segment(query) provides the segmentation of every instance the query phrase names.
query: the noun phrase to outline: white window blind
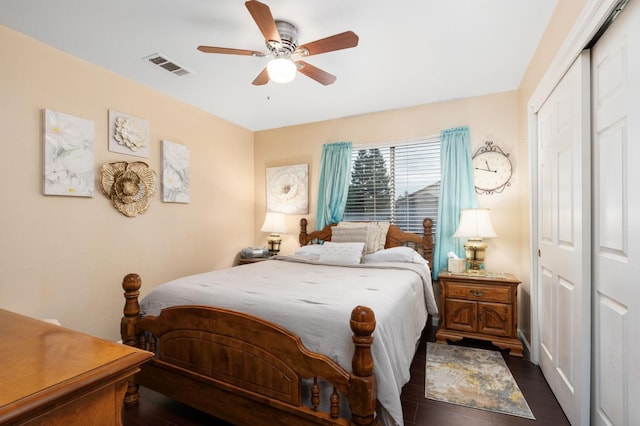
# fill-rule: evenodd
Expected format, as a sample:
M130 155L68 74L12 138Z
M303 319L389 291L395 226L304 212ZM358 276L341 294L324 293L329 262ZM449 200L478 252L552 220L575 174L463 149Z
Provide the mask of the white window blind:
M426 216L436 221L440 189L440 137L368 147L354 145L351 163L351 179L344 219L346 221L390 221L406 231L421 234L423 230L422 221Z

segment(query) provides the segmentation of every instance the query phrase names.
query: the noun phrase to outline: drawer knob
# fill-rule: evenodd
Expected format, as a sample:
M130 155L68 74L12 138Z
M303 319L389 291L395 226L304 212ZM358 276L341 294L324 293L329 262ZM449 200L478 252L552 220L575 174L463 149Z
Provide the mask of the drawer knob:
M484 292L483 292L479 290L474 289L470 290L470 292L471 294L477 297L480 297L484 295Z

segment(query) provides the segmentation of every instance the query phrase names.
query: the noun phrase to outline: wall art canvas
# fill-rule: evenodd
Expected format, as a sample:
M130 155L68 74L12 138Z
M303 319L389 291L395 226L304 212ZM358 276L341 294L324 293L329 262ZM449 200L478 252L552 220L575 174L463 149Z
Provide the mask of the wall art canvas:
M267 200L267 211L289 214L308 214L308 164L297 165L267 168L266 170Z
M93 121L46 109L44 115L44 195L60 195L80 197L92 197L94 190L94 125Z
M190 151L188 147L184 145L164 140L162 144L163 170L162 176L163 188L163 201L174 203L190 203L189 182L189 157Z
M109 151L141 157L149 158L149 124L146 120L116 111L109 110Z

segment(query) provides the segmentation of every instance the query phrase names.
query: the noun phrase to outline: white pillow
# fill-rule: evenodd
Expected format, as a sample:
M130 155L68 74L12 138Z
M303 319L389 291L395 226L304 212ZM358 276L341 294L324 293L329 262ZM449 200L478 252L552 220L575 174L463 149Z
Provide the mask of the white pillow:
M323 246L319 244L312 244L310 245L302 246L299 248L295 250L294 255L310 256L315 257L319 257L322 251Z
M428 261L422 257L419 253L412 248L404 246L400 246L382 250L375 253L367 254L364 258L364 263L377 262L395 262L418 263L428 265Z
M343 264L360 264L362 259L365 244L362 242L353 242L341 243L331 242L327 241L322 245L323 249L320 255L319 259L319 263Z

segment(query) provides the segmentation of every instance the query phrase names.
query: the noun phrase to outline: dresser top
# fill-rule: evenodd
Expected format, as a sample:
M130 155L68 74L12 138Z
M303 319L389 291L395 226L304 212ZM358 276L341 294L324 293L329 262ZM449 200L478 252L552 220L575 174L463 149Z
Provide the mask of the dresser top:
M37 405L37 401L51 400L65 393L74 392L90 383L109 379L127 369L135 368L151 357L151 353L121 344L101 339L42 321L0 309L0 421L12 411L23 409L28 406Z

